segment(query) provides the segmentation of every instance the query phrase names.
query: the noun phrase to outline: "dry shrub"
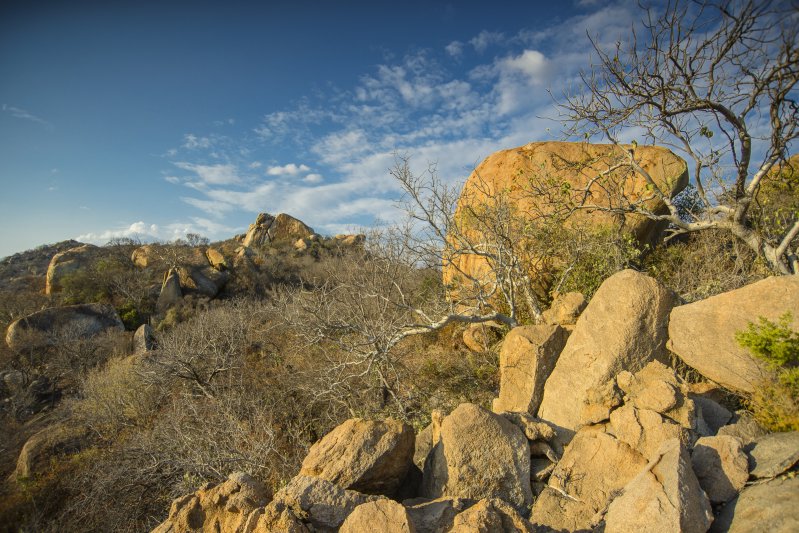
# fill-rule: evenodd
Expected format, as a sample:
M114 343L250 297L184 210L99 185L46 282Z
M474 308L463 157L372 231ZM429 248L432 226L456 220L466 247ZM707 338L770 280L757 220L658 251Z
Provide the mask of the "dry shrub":
M698 301L714 295L736 289L770 275L767 268L759 261L751 250L724 232L710 230L692 234L684 241L671 243L657 248L647 257L646 264L649 274L661 281L677 293L686 302Z

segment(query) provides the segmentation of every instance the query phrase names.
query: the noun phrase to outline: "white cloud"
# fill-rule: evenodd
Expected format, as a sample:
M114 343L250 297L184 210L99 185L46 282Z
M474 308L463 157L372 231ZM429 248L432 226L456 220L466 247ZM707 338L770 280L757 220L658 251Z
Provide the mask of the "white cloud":
M291 163L281 166L274 166L268 167L266 173L272 176L293 176L303 172L307 172L311 169L309 167L303 164L297 165L293 163Z
M80 235L74 238L79 241L96 244L104 244L110 240L116 238L138 238L144 240L154 240L160 238L161 231L158 225L154 224L147 224L142 221L132 223L128 226L119 228L111 229L99 232L91 232Z
M13 117L37 123L43 126L50 131L54 130L54 125L50 122L27 111L23 109L5 104L2 104L2 111L9 114Z
M175 162L174 165L181 169L195 173L202 183L210 185L228 185L240 183L242 181L238 174L236 166L232 164L203 165L184 162Z
M324 181L324 179L322 175L317 173L311 173L304 177L303 180L304 182L314 184Z
M456 40L448 44L445 48L446 53L455 58L459 58L463 52L463 46L464 46L462 42Z
M163 178L168 182L174 184L179 184L181 181L179 177L170 175Z

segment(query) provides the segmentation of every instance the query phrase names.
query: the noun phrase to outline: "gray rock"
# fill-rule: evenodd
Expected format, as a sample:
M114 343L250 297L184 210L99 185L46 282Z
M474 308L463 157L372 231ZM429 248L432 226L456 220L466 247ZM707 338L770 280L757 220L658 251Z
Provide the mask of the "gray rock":
M799 530L799 477L785 477L772 479L764 483L751 486L744 489L736 499L728 503L722 510L711 528L711 532L750 533L762 532L777 533L794 533Z
M747 454L743 451L742 442L738 438L727 436L702 437L695 443L691 458L693 468L701 486L713 503L724 503L735 497L743 489L749 477Z
M788 470L799 462L799 432L774 433L763 436L755 440L749 452L749 462L750 476L756 478L773 478Z
M18 320L9 325L6 336L6 342L11 349L16 351L36 349L56 345L66 340L83 339L90 338L111 331L124 331L124 326L112 305L95 303L66 306L46 309L32 314Z
M307 516L307 520L315 527L321 529L334 529L339 528L353 510L359 505L379 499L378 497L365 495L358 492L344 489L335 484L320 478L297 475L285 487L275 494L273 503L281 503Z
M755 420L749 412L745 411L737 411L731 422L718 430L717 435L721 435L732 436L740 439L746 449L759 438L767 434L767 433Z

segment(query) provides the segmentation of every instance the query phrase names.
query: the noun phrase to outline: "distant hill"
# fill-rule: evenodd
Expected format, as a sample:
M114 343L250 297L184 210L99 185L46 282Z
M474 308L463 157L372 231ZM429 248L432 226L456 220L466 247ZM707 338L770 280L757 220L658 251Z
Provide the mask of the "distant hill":
M78 241L70 239L56 243L39 246L33 249L11 255L0 260L0 289L7 290L17 288L35 282L41 283L44 288L44 279L50 262L54 254L82 245Z

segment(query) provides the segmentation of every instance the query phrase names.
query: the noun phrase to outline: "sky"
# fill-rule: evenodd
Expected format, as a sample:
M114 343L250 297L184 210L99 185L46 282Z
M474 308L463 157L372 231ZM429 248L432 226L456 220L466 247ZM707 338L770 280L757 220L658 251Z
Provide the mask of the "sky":
M274 1L47 1L6 0L0 8L0 257L69 238L101 245L114 237L172 240L193 231L216 241L244 232L260 212L292 214L323 234L343 233L398 218L399 187L389 174L397 154L408 155L417 170L435 163L439 176L448 183L461 183L479 162L494 151L562 136L554 102L577 84L579 70L591 66L590 34L606 45L625 38L641 14L634 2L602 0L520 1Z

